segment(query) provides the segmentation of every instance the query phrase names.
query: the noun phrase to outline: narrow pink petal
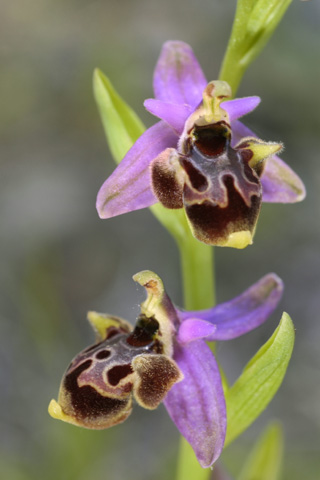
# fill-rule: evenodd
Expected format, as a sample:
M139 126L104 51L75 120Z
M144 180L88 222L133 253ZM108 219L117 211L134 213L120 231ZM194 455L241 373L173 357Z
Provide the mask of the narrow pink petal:
M224 397L218 365L211 351L204 341L198 340L183 347L178 345L175 351L174 358L184 375L184 379L172 387L164 402L170 416L180 432L192 446L199 462L203 468L211 466L221 454L224 443L226 428L226 410Z
M231 122L251 112L258 106L261 101L260 97L256 96L252 96L250 97L238 98L233 100L229 100L221 103L221 108L225 110L228 114Z
M190 46L184 42L176 41L168 41L163 46L154 73L154 90L156 98L165 102L179 104L186 104L194 108L199 104L202 99L202 93L206 86L207 82L203 72Z
M183 104L175 104L164 102L160 100L154 99L147 99L144 103L145 108L152 114L163 120L171 126L179 136L182 134L186 120L192 112L192 108L190 106Z
M213 335L216 330L216 325L204 320L196 318L188 318L182 323L179 329L178 334L178 341L183 344L185 344L198 339L205 339L208 337Z
M220 304L210 309L200 311L184 312L179 312L179 317L183 320L179 332L182 328L182 335L190 341L193 333L195 338L200 338L196 335L202 327L203 333L208 333L203 337L210 341L221 340L229 340L240 336L256 328L266 321L277 306L281 298L283 291L283 283L277 275L270 273L262 278L248 289L241 294L230 301ZM209 327L205 325L193 325L193 329L186 327L187 332L183 332L182 326L190 319L194 322L194 318L213 324L216 329L210 334Z
M151 190L150 181L150 172L149 165L152 160L168 147L175 147L177 143L178 138L171 128L163 122L159 122L149 129L138 139L112 174L104 183L98 193L96 206L98 213L101 218L108 218L135 210L147 207L157 202L157 200Z
M265 169L261 178L261 182L263 189L263 202L286 203L293 203L298 202L304 199L306 194L304 184L297 174L282 160L277 156L273 156L267 160ZM238 121L234 121L232 125L233 136L232 143L234 145L239 142L242 138L249 136L258 137L250 129Z

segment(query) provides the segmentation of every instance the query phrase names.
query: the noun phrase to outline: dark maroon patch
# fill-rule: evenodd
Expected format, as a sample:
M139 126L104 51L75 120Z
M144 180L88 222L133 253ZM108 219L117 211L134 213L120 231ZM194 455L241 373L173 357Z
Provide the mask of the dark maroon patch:
M91 360L87 360L64 378L64 388L70 395L70 402L77 416L83 419L88 418L93 418L111 416L125 408L126 404L128 403L128 399L124 400L121 400L105 397L101 395L91 386L85 386L79 387L77 382L78 378L83 371L89 368L92 362ZM72 412L65 411L66 414L70 413L72 416Z
M230 175L224 178L224 183L227 189L228 199L228 205L224 208L212 205L208 200L200 204L186 206L186 212L193 226L196 237L207 243L213 243L226 240L231 233L243 230L253 231L260 208L262 198L255 195L251 196L251 206L248 207L239 193L235 188L233 179Z
M95 357L100 360L108 358L111 354L112 353L108 350L103 350L99 352L98 352Z
M200 192L204 192L208 187L208 183L206 177L193 165L191 161L186 158L181 158L181 164L186 172L189 178L193 188L199 191Z
M153 317L147 317L144 315L140 315L138 319L133 332L127 337L126 342L130 345L137 347L141 347L146 346L152 343L155 335L159 329L159 322Z
M244 170L247 178L251 181L257 181L252 179L256 178L255 177L253 173L253 169L260 178L262 175L265 163L263 160L255 164L254 167L249 167L249 163L253 156L253 151L248 149L244 150L242 150L243 146L246 146L245 142L238 150L240 154L244 164Z
M178 209L183 207L182 192L182 187L176 179L175 171L171 171L161 166L160 162L153 163L151 171L152 185L154 192L159 201L167 208L172 209Z
M245 163L249 163L253 156L253 151L248 149L243 149L246 147L248 147L248 144L246 143L242 144L241 143L241 147L240 151L242 159ZM239 147L238 148L239 150Z
M122 329L111 326L111 327L108 328L106 332L106 340L111 338L118 334L122 333L126 333L128 332Z
M253 168L248 165L253 156L253 151L249 148L249 144L248 142L244 142L239 145L238 144L237 151L239 152L244 163L246 176L250 179L248 174L249 170L254 170L257 174L260 178L262 174L264 169L265 163L263 160L255 164Z
M223 122L219 122L214 124L205 126L196 126L193 133L195 139L194 143L198 150L203 154L209 157L216 157L222 154L225 150L230 140L230 132L225 123Z
M124 378L133 372L132 368L130 364L124 364L126 365L121 365L115 366L108 371L108 379L111 385L114 386L118 385L119 382Z

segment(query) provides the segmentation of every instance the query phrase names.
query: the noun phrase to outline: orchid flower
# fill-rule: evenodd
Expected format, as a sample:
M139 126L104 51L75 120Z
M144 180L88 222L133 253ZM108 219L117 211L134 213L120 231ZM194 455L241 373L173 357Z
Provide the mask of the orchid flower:
M226 408L219 368L214 356L205 341L228 340L241 336L262 324L277 306L283 291L282 281L274 274L268 274L240 295L232 300L203 311L182 311L174 306L166 293L161 279L154 272L144 271L132 277L147 290L147 298L141 305L141 312L134 328L126 321L117 317L89 311L88 318L97 335L96 343L78 354L66 370L61 383L58 401L52 400L49 406L49 413L55 418L83 427L95 429L104 429L124 421L132 411L133 397L140 406L153 410L163 401L167 411L181 433L191 445L202 467L208 467L214 463L222 451L226 432Z
M108 218L131 211L151 206L158 201L164 206L171 209L184 208L188 222L195 237L206 244L244 248L252 241L262 201L288 203L300 201L305 197L304 185L300 179L275 153L282 149L282 143L264 142L237 119L251 112L260 103L260 98L255 96L230 100L231 90L228 84L222 81L208 82L190 46L182 42L168 41L163 47L154 72L154 85L155 99L147 99L144 104L148 111L161 119L138 139L112 174L103 184L97 196L97 210L101 218Z

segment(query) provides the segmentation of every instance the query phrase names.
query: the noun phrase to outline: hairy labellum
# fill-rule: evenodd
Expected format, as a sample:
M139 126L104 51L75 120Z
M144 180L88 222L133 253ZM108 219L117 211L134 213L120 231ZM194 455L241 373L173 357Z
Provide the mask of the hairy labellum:
M158 201L165 207L171 209L184 209L194 237L207 244L243 248L252 242L261 202L292 203L300 201L305 197L305 188L300 178L276 155L282 148L282 144L261 141L239 119L254 110L261 101L257 96L231 99L231 87L224 81L208 82L190 46L180 41L169 41L164 44L154 72L154 97L144 101L145 108L160 121L148 129L137 139L110 177L106 179L99 191L96 205L99 216L104 219L151 206ZM103 118L107 110L111 120L114 107L111 102L110 106L101 105ZM112 145L116 146L122 142L120 129L118 139L112 133Z
M138 403L145 408L152 409L156 408L163 399L171 386L182 378L179 368L171 358L163 353L167 349L161 340L161 330L159 322L154 318L141 314L133 330L130 324L119 318L104 316L91 311L89 318L92 324L100 326L99 341L76 356L67 370L61 382L58 402L52 401L49 412L54 416L61 419L87 428L102 429L110 427L125 420L131 412L133 395Z
M52 400L49 406L49 413L55 418L83 427L95 429L107 428L126 420L132 409L133 397L143 407L154 410L162 401L172 419L181 433L192 446L201 465L206 468L214 463L222 451L226 432L226 408L219 367L206 341L228 340L241 336L262 324L276 307L283 289L281 280L274 274L268 274L236 298L207 310L195 311L183 311L175 307L166 293L162 281L153 271L141 271L133 278L146 289L147 297L141 305L141 313L134 328L128 323L120 318L89 312L88 318L97 334L97 342L77 355L68 368L62 379L58 401Z
M230 94L227 84L223 82L210 82L203 93L203 102L187 120L177 149L169 148L160 154L151 164L152 185L154 194L166 208L184 208L194 236L203 242L212 245L228 245L242 248L251 243L262 202L262 189L260 181L265 158L281 147L277 144L268 144L252 137L245 138L233 148L231 144L231 128L228 115L220 106L220 102Z

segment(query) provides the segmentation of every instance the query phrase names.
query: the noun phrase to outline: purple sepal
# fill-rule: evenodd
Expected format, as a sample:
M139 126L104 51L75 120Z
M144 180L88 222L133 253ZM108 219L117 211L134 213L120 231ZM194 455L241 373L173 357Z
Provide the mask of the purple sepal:
M268 159L267 159L265 168L261 178L261 182L263 190L263 202L280 203L293 203L304 200L306 194L305 187L302 181L299 177L285 162L275 155ZM234 146L237 143L244 137L252 136L257 138L257 135L239 121L234 121L232 124L233 133L232 142Z
M179 316L182 320L181 330L181 334L185 340L190 341L194 338L199 338L198 334L202 328L203 333L209 332L204 337L207 341L225 340L229 340L240 336L256 328L266 321L269 316L274 310L279 302L283 292L283 282L276 274L268 274L240 295L232 300L218 305L210 309L200 311L186 312L179 312ZM215 326L215 330L210 335L208 323L209 322ZM187 323L192 318L192 325ZM198 319L197 324L194 319ZM188 324L183 327L184 323Z
M153 115L165 121L174 129L176 133L180 136L184 128L184 125L186 120L192 112L192 108L188 105L175 104L164 102L160 100L154 99L147 99L144 103L145 108Z
M261 101L260 97L256 96L251 96L249 97L240 98L232 100L228 100L220 104L221 108L225 110L228 114L231 122L251 112L258 106Z
M267 160L265 169L261 178L261 182L263 190L263 202L290 203L295 203L304 199L306 195L306 190L302 181L296 173L281 159L277 156L274 156Z
M155 69L153 82L155 95L157 99L168 103L181 104L186 104L194 108L198 105L202 98L202 94L207 84L204 74L190 46L184 42L178 41L168 41L163 46Z
M150 128L138 139L112 174L103 184L98 193L96 206L100 218L108 218L142 208L148 207L157 202L157 200L151 191L150 166L151 161L161 153L166 147L175 147L177 143L177 137L170 127L163 122L159 122Z
M170 416L181 433L193 448L199 462L203 468L211 466L217 459L222 451L225 438L226 426L226 408L218 365L211 351L204 341L199 340L182 347L176 346L174 358L184 375L184 380L174 385L167 395L164 403Z

